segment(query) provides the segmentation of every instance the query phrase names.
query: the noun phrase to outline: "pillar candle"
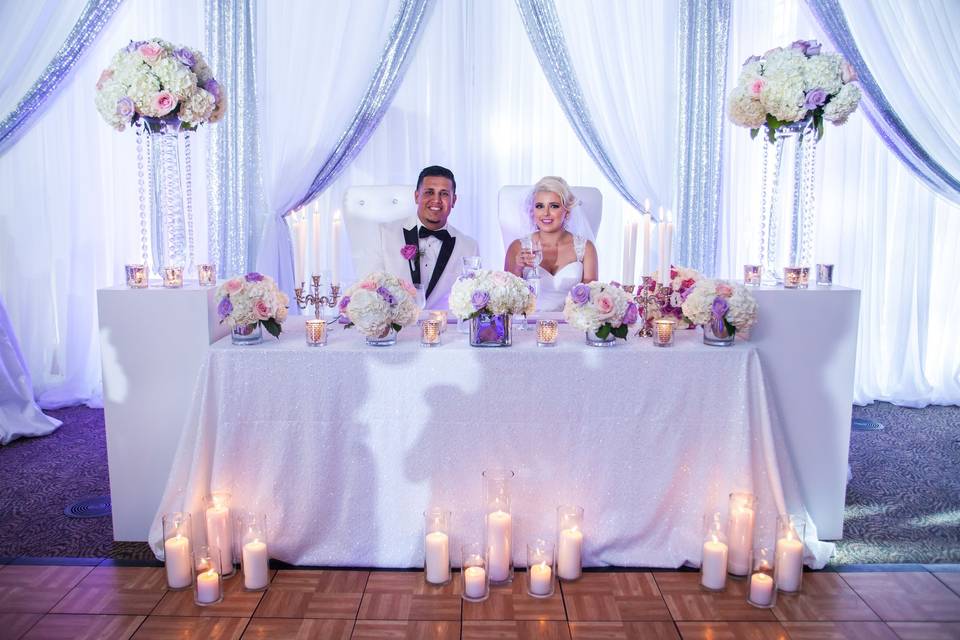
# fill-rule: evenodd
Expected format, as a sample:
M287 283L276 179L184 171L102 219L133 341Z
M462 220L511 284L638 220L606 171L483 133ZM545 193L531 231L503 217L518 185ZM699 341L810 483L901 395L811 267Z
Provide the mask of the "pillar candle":
M318 205L315 205L312 215L312 239L311 246L313 258L313 274L320 274L322 270L322 266L320 258L321 234L321 218Z
M672 241L674 226L672 219L672 213L668 210L666 214L666 228L665 249L666 253L665 258L665 266L663 283L667 284L671 281L670 273L672 262Z
M758 605L769 605L771 601L772 597L774 582L769 575L758 572L751 575L750 586L750 601Z
M165 562L168 586L174 589L185 588L191 584L193 571L191 559L190 542L187 537L178 534L164 541Z
M485 595L486 587L486 571L481 567L473 566L475 567L469 567L464 570L465 594L469 598L476 599L481 598Z
M307 238L306 219L300 216L295 214L293 225L294 243L296 248L295 267L296 284L298 287L300 283L305 282L306 265L307 257Z
M659 280L660 284L666 284L670 275L666 273L667 269L665 268L666 256L666 222L663 207L660 207L658 211L657 233L658 239L658 264Z
M780 590L791 592L799 589L803 567L803 542L792 537L777 539L775 550L775 566L777 570L777 585Z
M622 278L623 284L632 284L634 281L634 276L635 262L633 237L635 225L629 213L624 221L623 228L623 257Z
M730 514L730 525L728 539L729 545L729 570L732 575L747 576L750 568L750 554L753 540L754 520L755 514L752 508L742 505L738 505L733 508Z
M217 602L220 598L220 577L218 573L212 569L198 574L197 579L197 601L206 604Z
M643 239L643 250L642 271L641 276L648 276L652 274L651 267L651 220L652 216L649 212L649 204L647 204L647 209L648 213L644 216Z
M566 580L577 580L581 574L581 568L583 533L576 528L562 529L559 536L557 564L557 573L560 578Z
M339 271L340 265L340 235L342 222L340 212L338 211L333 214L332 231L332 246L331 259L332 263L331 267L332 273L332 277L331 284L340 285Z
M728 546L722 542L715 540L709 540L704 543L702 550L701 583L705 588L716 590L723 589L725 585L727 566Z
M450 577L449 546L449 538L444 532L436 531L426 535L425 540L426 572L426 581L435 584L443 584L449 581Z
M229 516L229 508L221 505L216 505L206 509L207 544L219 548L221 557L221 567L228 576L232 571L233 560L232 555L233 543L232 529Z
M267 586L269 579L269 570L267 550L267 544L258 540L253 540L243 546L242 554L244 578L244 585L246 589L251 590L263 589Z
M489 561L490 579L495 582L501 582L508 579L511 559L511 529L512 519L510 514L500 510L487 514L487 543L489 550Z
M529 585L530 593L536 595L547 595L551 592L552 572L551 567L544 563L532 565L529 569Z

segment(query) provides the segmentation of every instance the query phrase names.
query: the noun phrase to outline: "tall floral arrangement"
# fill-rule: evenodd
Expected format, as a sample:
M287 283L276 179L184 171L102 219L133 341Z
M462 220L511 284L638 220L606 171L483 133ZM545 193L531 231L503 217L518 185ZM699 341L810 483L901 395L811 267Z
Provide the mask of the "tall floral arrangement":
M683 314L694 323L700 325L707 325L711 323L723 323L731 336L738 331L748 331L758 320L758 305L749 290L741 284L723 280L703 279L697 283L682 305Z
M774 143L779 128L798 121L809 120L817 132L818 139L823 136L823 120L840 126L856 110L861 94L855 69L837 53L821 53L821 44L815 40L799 40L786 47L778 47L767 52L762 56L752 56L745 61L736 86L728 100L728 112L732 123L751 129L751 134L754 138L762 126L766 126L768 139Z
M218 314L221 324L225 322L232 328L239 326L261 324L273 337L279 337L282 323L287 319L289 299L287 295L281 291L271 277L256 272L252 272L245 275L232 278L222 283L217 291L218 303Z
M409 282L385 272L378 271L368 275L348 290L340 303L340 310L349 321L347 326L356 326L358 330L366 336L376 338L384 336L391 328L398 332L405 326L416 323L420 309L416 302L416 291Z
M656 319L667 318L674 318L679 322L685 322L692 327L693 323L683 315L682 304L690 294L697 282L703 278L702 274L694 269L680 266L671 265L670 272L670 278L667 285L668 289L661 294L663 295L647 296L648 302L645 307L645 321L649 323ZM645 286L648 293L655 293L660 279L659 270L654 272L650 280Z
M588 284L579 283L572 288L566 298L563 314L568 323L578 329L596 335L600 340L605 340L611 335L625 340L629 330L629 326L635 324L639 318L639 311L629 294L615 283L606 283L595 281Z
M142 41L133 41L114 55L109 66L101 74L96 86L95 105L106 122L119 131L145 117L169 120L179 120L185 129L193 129L206 122L216 122L222 118L226 105L224 92L200 52L188 47L175 45L158 38Z
M450 310L458 317L465 320L481 314L500 315L529 314L535 310L536 299L531 287L522 279L511 273L502 271L480 270L475 273L462 276L453 285L449 300Z

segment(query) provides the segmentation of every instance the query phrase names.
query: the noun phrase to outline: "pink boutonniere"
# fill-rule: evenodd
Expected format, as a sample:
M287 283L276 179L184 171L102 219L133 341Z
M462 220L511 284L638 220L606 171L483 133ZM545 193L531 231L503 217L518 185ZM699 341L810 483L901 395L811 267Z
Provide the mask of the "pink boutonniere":
M413 260L419 253L418 246L411 244L406 244L401 248L400 252L402 257L407 260Z

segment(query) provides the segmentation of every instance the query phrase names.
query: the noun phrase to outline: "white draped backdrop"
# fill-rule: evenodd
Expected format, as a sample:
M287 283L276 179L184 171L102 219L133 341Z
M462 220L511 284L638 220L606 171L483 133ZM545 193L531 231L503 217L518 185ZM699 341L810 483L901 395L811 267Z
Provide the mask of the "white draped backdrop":
M136 256L138 226L134 135L115 133L102 123L93 106L93 84L112 54L129 40L153 35L203 48L203 1L127 0L32 127L0 159L0 288L43 407L98 401L100 379L95 290L122 282L122 265ZM477 239L486 264L502 264L503 250L496 218L496 197L501 185L531 183L545 174L560 174L573 183L599 186L604 195L604 220L598 236L601 278L619 278L622 219L633 212L586 154L546 82L513 2L438 1L432 8L395 99L367 146L314 204L326 229L349 184L411 183L422 166L436 163L451 167L457 175L459 201L452 221ZM863 289L855 402L886 400L913 406L960 402L960 343L953 328L960 313L960 208L931 193L888 149L859 112L842 128L829 127L818 151L816 260L837 263L837 283ZM257 98L261 130L264 246L271 248L274 266L292 257L276 254L276 234L287 230L271 222L298 199L352 117L384 45L399 0L317 3L304 0L257 4ZM556 0L570 55L598 131L632 194L671 209L676 197L677 82L675 45L679 3ZM842 3L859 47L888 98L932 155L955 176L960 172L960 83L959 5L948 0L925 0L915 12L896 0ZM10 45L0 62L0 108L9 111L63 41L83 1L0 4L0 33ZM751 141L747 131L727 125L724 140L724 186L717 276L739 277L742 263L755 259L762 142ZM735 79L743 58L799 38L827 39L799 0L733 0L728 77ZM194 170L197 247L205 248L205 171ZM194 165L203 166L204 131L200 131Z

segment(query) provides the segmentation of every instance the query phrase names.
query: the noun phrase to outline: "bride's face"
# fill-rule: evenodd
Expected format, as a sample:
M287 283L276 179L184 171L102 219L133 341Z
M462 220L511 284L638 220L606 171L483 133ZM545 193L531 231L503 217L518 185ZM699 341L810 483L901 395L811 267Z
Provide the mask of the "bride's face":
M533 216L534 222L539 230L545 232L555 232L561 230L569 213L567 209L564 207L560 196L556 193L544 191L535 194L533 209Z

